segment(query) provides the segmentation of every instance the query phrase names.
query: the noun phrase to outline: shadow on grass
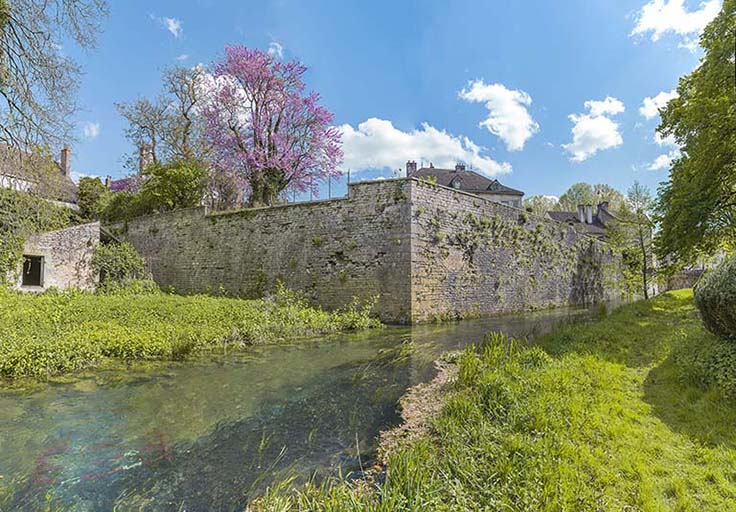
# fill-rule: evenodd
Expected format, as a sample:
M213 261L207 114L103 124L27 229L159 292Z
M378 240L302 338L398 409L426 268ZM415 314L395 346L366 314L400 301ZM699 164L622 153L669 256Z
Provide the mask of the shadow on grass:
M681 370L677 366L672 355L650 371L643 385L643 401L652 406L652 414L662 421L674 432L686 435L693 440L706 445L718 445L731 449L736 448L736 403L725 399L716 389L704 389L692 384L682 382Z
M684 326L692 326L700 322L692 302L692 293L688 289L664 294L648 301L640 301L620 307L609 315L599 321L568 326L540 339L539 344L551 355L560 356L572 352L594 356L603 360L626 365L631 368L647 367L667 358L674 340Z

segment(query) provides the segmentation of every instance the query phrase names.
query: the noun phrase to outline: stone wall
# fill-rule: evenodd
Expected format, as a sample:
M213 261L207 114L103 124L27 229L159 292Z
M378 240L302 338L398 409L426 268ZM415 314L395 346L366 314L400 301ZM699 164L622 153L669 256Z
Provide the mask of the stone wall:
M355 298L363 302L379 295L378 312L386 322L426 321L436 317L463 317L600 301L612 296L617 274L611 270L616 261L607 245L580 234L568 226L522 212L467 193L411 179L401 179L351 184L347 198L210 214L200 208L144 217L109 227L122 238L131 242L145 258L155 279L163 288L170 287L182 292L223 292L246 297L259 297L272 291L278 279L327 308L344 307Z
M25 290L38 291L54 287L61 289L76 288L84 290L93 290L98 281L98 276L92 269L91 262L96 248L100 239L100 224L96 222L33 235L26 241L23 252L24 256L43 256L42 271L42 285L38 287L22 287L22 262L17 272L16 288Z
M192 209L134 219L125 225L110 226L112 230L122 238L132 243L146 260L154 278L160 286L173 288L182 292L224 292L245 297L260 297L272 291L280 279L290 288L300 290L310 299L328 308L339 308L351 303L354 297L363 302L380 296L378 310L382 319L407 323L410 319L410 219L408 197L409 181L388 180L380 182L350 185L348 198L208 214L203 208Z
M606 244L579 233L573 227L463 192L423 182L414 182L411 188L412 220L412 317L415 322L437 318L457 318L504 313L558 306L588 304L619 297L620 261Z

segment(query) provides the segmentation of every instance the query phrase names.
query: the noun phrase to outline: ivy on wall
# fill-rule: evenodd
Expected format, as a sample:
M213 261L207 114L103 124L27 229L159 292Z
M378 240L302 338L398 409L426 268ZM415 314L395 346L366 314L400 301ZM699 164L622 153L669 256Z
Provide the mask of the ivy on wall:
M14 278L23 256L22 252L26 240L32 234L64 228L78 222L79 218L73 210L65 207L58 206L34 194L0 188L0 284L6 284Z

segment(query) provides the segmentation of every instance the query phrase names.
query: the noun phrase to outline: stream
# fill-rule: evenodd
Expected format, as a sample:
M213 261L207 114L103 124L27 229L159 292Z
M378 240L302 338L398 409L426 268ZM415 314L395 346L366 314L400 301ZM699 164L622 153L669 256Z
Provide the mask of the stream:
M600 314L598 309L561 309L436 325L427 325L334 336L287 346L261 347L242 352L131 372L99 372L92 377L65 384L50 384L30 393L0 392L0 511L59 509L81 511L114 510L243 510L248 501L274 481L294 476L297 483L308 478L357 471L371 462L379 432L400 422L397 402L409 387L433 378L433 361L443 353L481 342L489 330L531 340L562 322L582 321Z

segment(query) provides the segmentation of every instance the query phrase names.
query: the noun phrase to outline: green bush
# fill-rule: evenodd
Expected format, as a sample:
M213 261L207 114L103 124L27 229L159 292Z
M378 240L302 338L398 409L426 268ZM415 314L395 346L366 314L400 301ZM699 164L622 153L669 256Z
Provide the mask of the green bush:
M107 284L124 284L136 280L142 279L146 274L145 262L132 245L126 242L113 242L115 243L103 244L98 246L93 257L92 262L93 269L100 274L100 281L103 286Z
M717 267L706 272L695 286L695 303L700 312L704 324L707 329L718 336L730 339L736 338L736 255L723 262Z

